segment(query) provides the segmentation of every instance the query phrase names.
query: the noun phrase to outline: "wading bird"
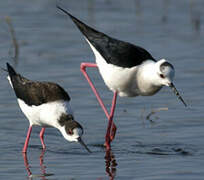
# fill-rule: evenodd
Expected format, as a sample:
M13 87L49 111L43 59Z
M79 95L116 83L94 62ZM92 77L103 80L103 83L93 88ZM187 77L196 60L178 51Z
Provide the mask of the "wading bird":
M44 137L45 127L52 127L56 128L61 132L65 139L71 142L78 142L85 147L88 152L91 152L82 140L81 136L83 135L83 128L78 122L74 120L74 116L70 104L70 97L66 91L62 87L57 84L50 82L45 82L33 81L26 78L16 73L12 66L7 63L8 77L9 82L15 93L17 98L18 103L22 111L25 115L29 121L30 125L27 134L27 136L22 152L26 153L32 129L32 126L36 125L42 127L40 134L40 138L43 149L45 149Z
M81 63L81 70L90 85L98 100L108 119L109 120L105 138L105 144L107 149L110 149L110 143L114 138L116 131L116 127L113 121L114 112L116 104L117 95L124 97L147 96L151 96L158 92L163 86L167 86L171 88L176 95L183 103L186 107L186 104L175 87L173 83L174 76L175 72L173 65L168 62L167 60L163 59L156 61L148 51L143 48L124 41L118 40L98 31L87 25L81 21L59 6L57 4L57 8L67 14L79 29L84 36L91 48L95 56L96 63ZM98 67L100 73L105 83L110 90L114 92L110 114L108 112L104 104L86 71L86 67Z

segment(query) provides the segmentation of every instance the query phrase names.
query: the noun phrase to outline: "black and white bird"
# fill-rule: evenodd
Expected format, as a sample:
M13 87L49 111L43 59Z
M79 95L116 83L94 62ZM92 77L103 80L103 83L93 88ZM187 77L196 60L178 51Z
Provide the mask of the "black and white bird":
M113 129L117 129L116 128L112 120L113 119L114 111L117 95L124 97L147 96L151 96L158 92L163 86L167 86L171 88L176 95L182 102L186 107L186 104L176 89L173 83L175 72L174 66L167 61L168 60L163 59L156 61L153 57L148 51L143 48L124 41L118 40L98 31L87 25L72 15L61 7L57 6L57 7L70 17L75 24L79 29L84 36L91 48L95 56L96 64L90 63L81 63L81 69L84 75L88 81L97 98L103 109L105 108L100 97L86 72L86 67L98 67L101 75L105 83L110 90L114 92L111 112L107 117L109 118L109 122L106 135L106 143L107 147L110 147L110 142L115 133Z
M16 73L12 66L7 63L8 77L9 82L15 93L17 98L18 103L22 111L25 115L29 121L30 125L27 133L27 137L22 152L27 152L27 149L31 132L32 130L32 126L41 126L42 128L40 133L40 137L43 149L45 149L44 138L45 127L52 127L56 128L61 132L65 139L71 142L78 142L84 146L89 152L91 152L82 140L83 128L78 122L74 120L74 116L70 104L70 97L66 91L62 87L57 84L50 82L45 82L33 81L26 78Z

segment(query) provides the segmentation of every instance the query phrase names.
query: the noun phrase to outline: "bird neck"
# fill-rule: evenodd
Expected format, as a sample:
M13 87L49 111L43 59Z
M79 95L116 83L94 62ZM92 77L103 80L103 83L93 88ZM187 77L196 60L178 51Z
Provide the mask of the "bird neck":
M158 83L158 79L156 63L150 60L148 60L139 67L137 73L137 84L138 88L140 91L141 95L142 95L146 96L155 94L156 92L160 90L162 86Z

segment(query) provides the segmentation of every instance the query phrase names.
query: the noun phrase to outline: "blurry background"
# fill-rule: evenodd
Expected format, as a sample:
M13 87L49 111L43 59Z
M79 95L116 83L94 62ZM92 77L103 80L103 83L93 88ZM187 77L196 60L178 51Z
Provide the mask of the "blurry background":
M99 145L103 144L106 126L106 118L99 106L87 82L80 71L80 62L94 62L94 56L89 46L71 20L57 9L55 0L15 0L0 1L0 66L4 68L6 62L11 63L19 73L30 79L57 82L68 91L72 99L72 104L76 118L83 126L85 131L84 140L93 152L90 156L82 149L80 145L67 142L56 129L46 129L45 138L47 149L44 155L40 159L41 147L38 135L40 128L34 128L31 139L27 160L21 156L21 152L29 123L20 110L16 101L14 93L7 81L5 72L0 70L0 175L1 179L28 179L31 171L36 179L68 179L72 180L111 179L118 179L122 180L129 179L159 180L174 179L203 179L204 173L203 169L204 163L204 116L203 112L204 102L204 55L204 0L126 0L62 0L58 3L75 16L96 29L116 38L136 44L145 48L157 59L165 58L173 64L176 70L175 85L189 106L185 108L178 100L169 88L164 88L156 95L152 97L119 98L116 111L115 120L118 129L116 138L112 145L113 155L111 163L104 159L105 151ZM107 88L96 69L89 69L89 73L96 85L107 106L111 103L112 94ZM147 116L158 108L165 109L151 115L148 120ZM15 47L19 49L15 55Z

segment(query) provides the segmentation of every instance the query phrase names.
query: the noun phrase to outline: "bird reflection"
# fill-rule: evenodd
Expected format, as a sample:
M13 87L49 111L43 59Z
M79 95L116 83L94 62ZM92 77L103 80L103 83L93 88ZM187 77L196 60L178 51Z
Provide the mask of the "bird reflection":
M114 180L114 179L116 175L116 167L117 165L115 157L112 151L110 150L106 150L106 154L104 158L105 158L105 168L106 172L108 175L110 180Z
M38 177L42 179L43 180L47 180L47 178L45 177L55 175L50 173L48 175L46 172L46 166L44 164L44 158L45 150L42 150L41 154L40 155L40 166L41 174L36 175L32 174L28 160L27 155L27 153L22 153L24 161L24 164L28 175L28 179L31 180L35 177Z
M24 163L26 170L28 174L28 177L31 177L32 173L30 169L27 157L27 154L26 153L22 153L24 159Z

